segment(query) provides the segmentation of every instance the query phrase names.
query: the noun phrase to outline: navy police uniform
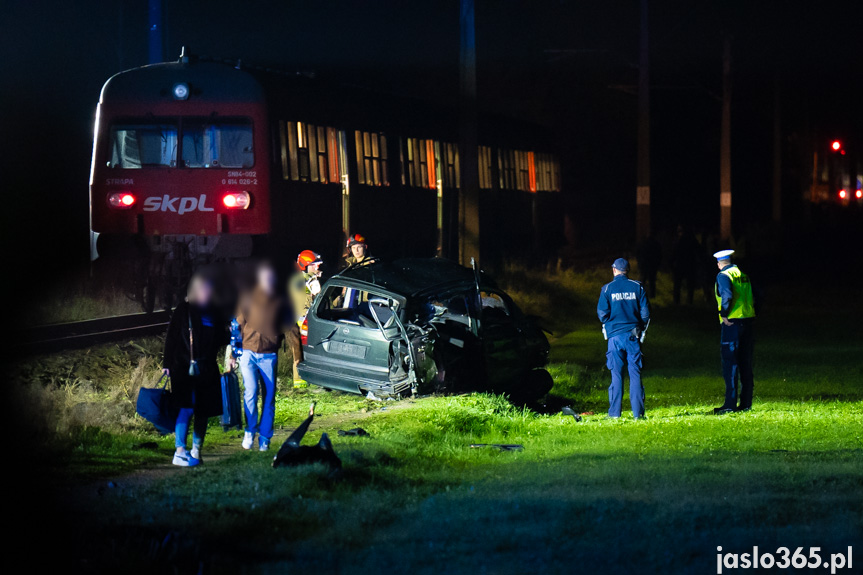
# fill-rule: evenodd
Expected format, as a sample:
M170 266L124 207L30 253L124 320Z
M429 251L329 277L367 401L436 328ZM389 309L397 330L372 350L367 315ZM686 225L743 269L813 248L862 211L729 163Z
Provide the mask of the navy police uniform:
M754 344L755 298L749 277L730 261L734 250L724 250L714 254L720 267L720 271L716 277L715 292L721 328L721 336L720 340L722 365L726 391L723 405L715 409L715 413L723 413L736 410L747 410L751 408L754 386L753 364Z
M650 313L648 296L641 283L630 279L624 273L615 276L613 281L602 287L597 307L597 313L608 341L607 366L611 373L612 378L609 390L609 417L617 417L621 416L623 388L623 373L624 363L628 364L630 383L630 399L633 416L637 418L644 416L644 391L641 379L642 360L641 337L646 329L650 319ZM615 269L624 272L630 270L627 260L620 258L612 264Z

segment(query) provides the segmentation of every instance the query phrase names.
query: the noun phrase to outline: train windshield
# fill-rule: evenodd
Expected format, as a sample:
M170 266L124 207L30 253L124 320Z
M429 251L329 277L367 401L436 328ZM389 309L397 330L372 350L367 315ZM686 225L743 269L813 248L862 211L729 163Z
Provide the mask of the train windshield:
M219 122L184 120L182 149L183 165L188 168L247 168L254 166L252 123L248 121Z
M181 168L248 168L254 165L252 121L244 119L221 119L217 122L207 119L184 118L176 120L155 120L151 122L136 120L113 125L111 131L111 148L108 168L131 169L162 167L177 167L178 153L182 159Z
M164 122L142 123L136 123L132 124L116 125L111 130L111 157L108 167L132 169L148 167L171 167L176 165L176 159L178 140L178 124Z

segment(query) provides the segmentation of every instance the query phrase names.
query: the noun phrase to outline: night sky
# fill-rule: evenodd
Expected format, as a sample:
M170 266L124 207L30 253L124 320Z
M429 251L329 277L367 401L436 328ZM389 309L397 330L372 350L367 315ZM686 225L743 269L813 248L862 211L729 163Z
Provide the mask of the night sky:
M654 223L667 229L684 220L703 230L718 227L719 146L722 34L734 37L733 181L736 234L770 219L774 81L780 79L785 147L795 151L794 139L813 130L852 142L862 127L861 2L739 2L716 0L707 2L663 1L651 5L652 153ZM476 18L480 109L548 126L561 152L569 210L582 246L632 237L634 225L636 96L610 86L632 86L637 79L638 7L637 0L555 1L477 0ZM5 0L0 26L2 94L2 168L6 200L2 223L12 261L51 270L87 261L88 180L94 111L102 83L115 72L147 63L147 2ZM174 60L183 45L193 53L294 70L452 104L458 93L458 3L454 0L421 2L249 0L245 2L165 0L165 56ZM783 184L790 219L795 217L802 185L794 176ZM795 156L784 158L792 176Z

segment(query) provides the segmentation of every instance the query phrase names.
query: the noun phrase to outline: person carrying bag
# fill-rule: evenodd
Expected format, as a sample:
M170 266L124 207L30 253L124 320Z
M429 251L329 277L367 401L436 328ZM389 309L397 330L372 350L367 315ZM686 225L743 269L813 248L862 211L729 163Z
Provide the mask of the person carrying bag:
M201 463L201 451L209 418L223 415L223 407L219 369L217 359L220 348L229 342L227 323L220 321L212 308L213 287L210 281L199 275L194 275L190 281L186 300L180 303L175 310L166 336L163 363L163 373L171 379L170 403L176 414L174 429L176 451L173 457L174 466L191 467ZM190 421L194 417L192 449L187 451L187 439Z

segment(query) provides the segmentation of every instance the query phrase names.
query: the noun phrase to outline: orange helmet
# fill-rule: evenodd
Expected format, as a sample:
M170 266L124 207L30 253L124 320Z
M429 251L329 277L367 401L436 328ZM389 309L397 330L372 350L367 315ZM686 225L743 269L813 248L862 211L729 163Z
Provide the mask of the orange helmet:
M323 263L321 256L311 250L304 250L298 255L297 262L298 269L305 271L309 265L319 265Z
M347 244L348 249L353 245L366 245L366 238L360 234L355 234L348 239Z

